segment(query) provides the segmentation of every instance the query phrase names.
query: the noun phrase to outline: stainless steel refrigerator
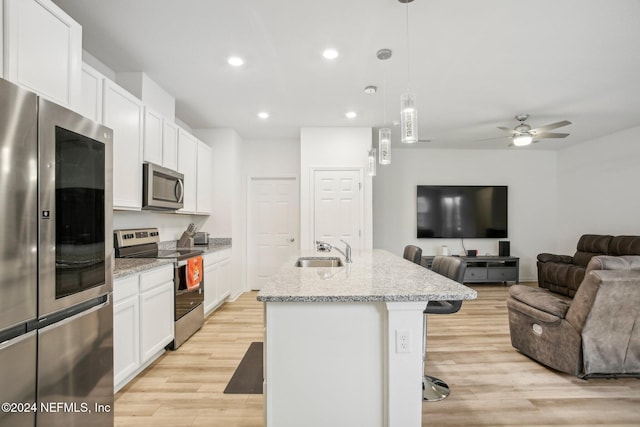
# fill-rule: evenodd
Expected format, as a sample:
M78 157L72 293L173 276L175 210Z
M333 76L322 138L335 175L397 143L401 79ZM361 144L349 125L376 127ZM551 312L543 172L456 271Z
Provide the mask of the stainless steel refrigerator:
M0 380L0 427L27 426L113 426L113 382L112 231L112 134L111 130L0 78Z

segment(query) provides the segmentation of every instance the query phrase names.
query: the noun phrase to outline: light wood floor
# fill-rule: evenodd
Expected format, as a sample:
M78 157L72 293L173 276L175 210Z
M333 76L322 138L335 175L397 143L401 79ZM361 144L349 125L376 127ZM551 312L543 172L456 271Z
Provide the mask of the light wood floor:
M549 370L515 351L510 344L505 300L508 287L501 285L477 285L478 299L464 303L460 312L453 315L430 316L427 372L448 382L453 393L444 401L423 403L423 426L585 426L589 425L620 426L640 426L640 379L594 379L587 381ZM263 340L263 313L254 293L246 293L234 302L228 303L207 319L205 326L176 352L168 352L115 396L115 426L223 426L228 427L263 426L263 395L224 395L223 390L250 343Z

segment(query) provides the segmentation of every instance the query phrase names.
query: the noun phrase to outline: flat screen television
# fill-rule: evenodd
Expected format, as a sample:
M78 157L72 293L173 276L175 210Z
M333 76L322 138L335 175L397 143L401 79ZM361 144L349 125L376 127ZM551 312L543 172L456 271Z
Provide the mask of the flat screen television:
M417 185L417 238L507 238L508 222L508 186L437 186Z

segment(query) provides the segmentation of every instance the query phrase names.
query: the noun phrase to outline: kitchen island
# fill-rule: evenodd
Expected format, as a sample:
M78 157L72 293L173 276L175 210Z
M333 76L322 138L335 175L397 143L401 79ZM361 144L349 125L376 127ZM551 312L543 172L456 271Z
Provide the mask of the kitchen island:
M429 300L471 300L478 296L474 290L383 250L374 250L354 256L352 263L339 267L295 267L296 259L292 259L272 277L258 295L258 300L264 303L265 315L264 382L266 427L316 426L421 427L422 403L422 374L423 312Z

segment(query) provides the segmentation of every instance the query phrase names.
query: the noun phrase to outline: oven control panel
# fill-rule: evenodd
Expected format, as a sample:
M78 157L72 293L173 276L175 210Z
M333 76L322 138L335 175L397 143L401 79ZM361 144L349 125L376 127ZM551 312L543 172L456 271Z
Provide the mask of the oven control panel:
M116 247L121 248L144 244L155 243L159 242L159 233L157 228L141 228L139 229L128 229L114 230L114 243Z

